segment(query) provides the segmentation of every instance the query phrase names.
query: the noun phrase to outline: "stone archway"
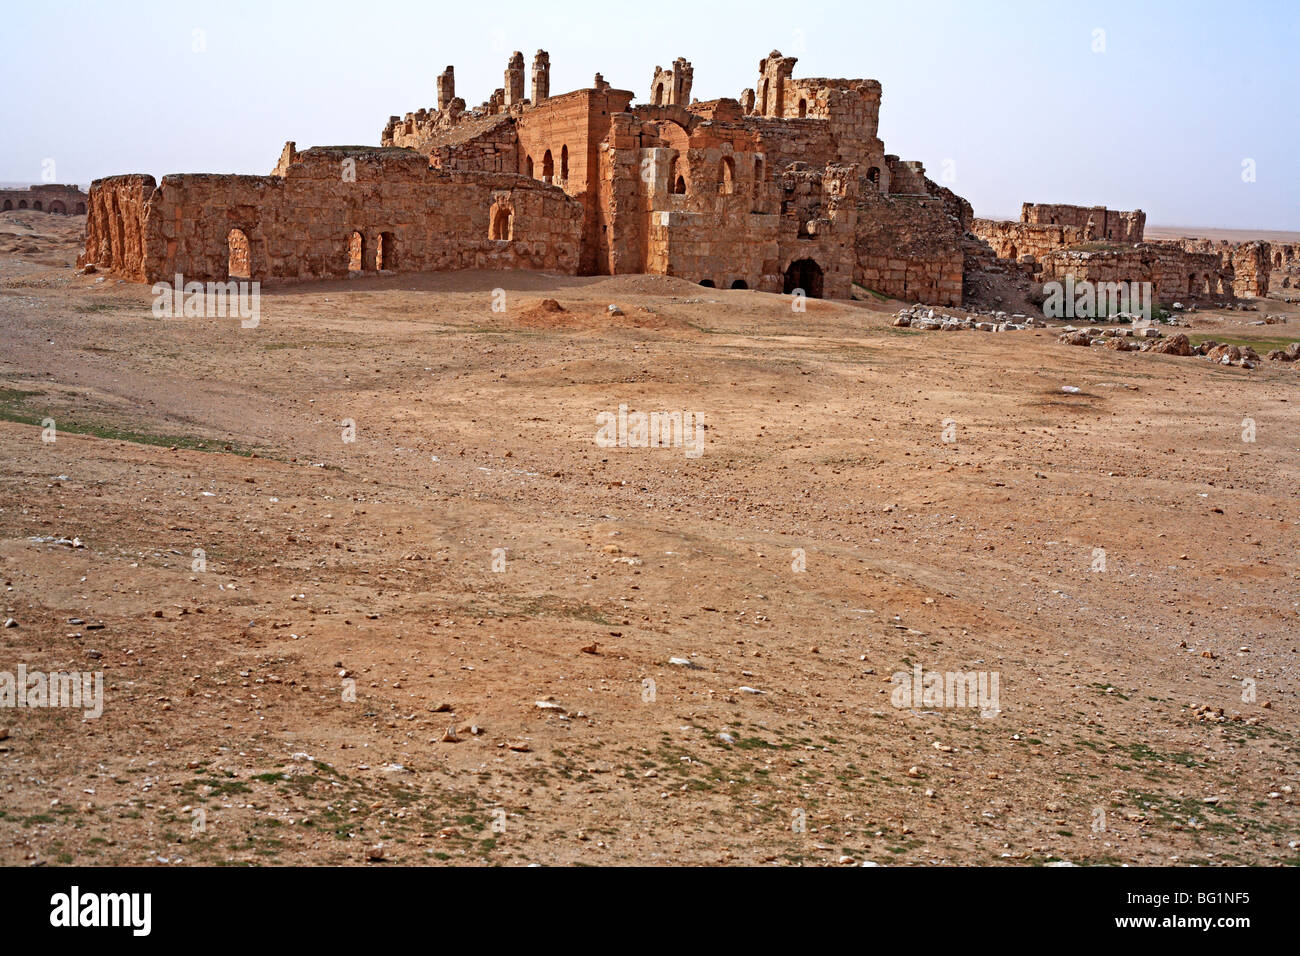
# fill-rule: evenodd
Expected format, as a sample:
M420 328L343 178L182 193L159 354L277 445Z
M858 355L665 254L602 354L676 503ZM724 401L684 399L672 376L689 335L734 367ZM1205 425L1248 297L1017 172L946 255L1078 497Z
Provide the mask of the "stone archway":
M350 233L348 244L348 271L352 273L361 273L365 267L365 240L363 234L358 230Z
M802 258L792 262L785 272L784 291L788 295L800 289L807 298L823 298L824 271L816 261L810 258Z
M513 209L509 203L499 201L492 206L490 211L489 236L491 240L505 241L513 238Z
M228 251L228 257L227 280L237 279L251 280L252 275L251 264L251 248L247 235L243 230L237 228L230 230L227 237Z

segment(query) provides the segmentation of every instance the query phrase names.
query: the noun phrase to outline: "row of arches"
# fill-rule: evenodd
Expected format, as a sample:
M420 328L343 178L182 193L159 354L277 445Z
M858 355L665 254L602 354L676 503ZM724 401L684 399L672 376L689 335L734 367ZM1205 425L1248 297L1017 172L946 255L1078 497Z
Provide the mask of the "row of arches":
M397 245L395 235L391 232L381 232L376 239L372 239L359 230L354 230L349 237L348 252L349 264L348 269L349 273L358 273L366 271L394 271L397 267ZM373 250L373 263L370 254Z
M19 199L15 205L14 199L6 198L0 206L3 211L22 210L31 209L35 211L45 211L55 214L68 214L67 205L61 200L53 200L49 205L48 209L44 208L41 200L33 200L29 207L27 199ZM78 202L75 207L75 214L82 215L86 213L86 206L84 202Z
M373 243L361 230L354 230L349 234L347 242L348 274L382 270L393 271L397 268L397 240L393 232L381 232ZM227 278L231 280L250 280L253 275L253 260L252 245L245 229L233 228L227 234ZM370 254L373 250L373 262Z
M784 273L783 294L792 294L799 291L808 298L822 298L824 293L824 270L813 258L803 258L792 262ZM744 290L750 288L744 279L738 278L732 281L728 288L734 290ZM717 288L717 284L710 278L704 278L699 281L700 287Z
M555 180L555 161L551 150L547 149L544 153L541 163L541 180L548 184L553 184ZM560 182L566 182L569 177L569 152L566 144L561 146L560 157ZM529 154L525 156L524 173L530 178L538 178L535 173L535 165L533 157Z
M1200 295L1227 294L1228 290L1227 285L1221 277L1215 277L1207 273L1199 275L1193 273L1188 276L1186 291L1186 295Z
M736 195L737 186L736 163L732 156L723 156L719 164L716 188L719 195ZM688 194L688 182L686 176L685 164L680 153L673 159L669 180L670 193L680 195ZM753 193L755 202L759 199L764 170L763 160L756 157L754 167L754 180Z

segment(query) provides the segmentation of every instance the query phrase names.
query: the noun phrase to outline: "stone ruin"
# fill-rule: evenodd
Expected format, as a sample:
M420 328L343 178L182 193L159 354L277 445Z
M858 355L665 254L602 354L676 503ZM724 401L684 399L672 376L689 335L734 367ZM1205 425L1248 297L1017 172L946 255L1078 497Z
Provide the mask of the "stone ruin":
M596 75L590 87L552 96L549 53L538 49L529 70L520 51L509 56L500 87L473 110L457 95L452 65L435 78L436 106L388 118L377 147L286 148L269 176L191 175L109 177L92 184L83 264L138 281L248 277L264 281L341 277L357 273L480 268L524 268L585 275L664 274L715 287L848 298L856 286L895 298L952 307L973 298L971 278L987 271L1013 274L1027 284L1074 274L1080 280L1153 282L1158 300L1266 295L1271 274L1300 267L1294 248L1259 243L1212 247L1199 240L1145 242L1143 211L1026 203L1016 223L973 218L969 203L929 179L922 164L887 153L877 133L882 90L875 79L796 78L796 59L774 51L759 61L757 82L734 99L692 99L693 66L682 57L652 71L646 104Z
M222 280L243 275L264 281L336 277L357 273L474 268L520 268L595 275L650 273L678 276L708 286L848 298L855 284L891 296L955 305L961 303L969 204L926 178L923 166L886 153L877 131L882 88L875 79L795 78L796 59L774 51L760 61L757 85L736 99L693 100L693 66L683 58L653 72L645 106L598 75L589 88L551 95L549 54L538 50L528 73L521 52L509 57L502 85L474 110L456 95L454 67L436 76L436 106L389 118L378 147L286 148L269 176L210 175L114 176L92 184L83 264L141 282L167 279Z
M84 215L87 211L88 195L75 185L42 184L20 189L0 189L0 211L34 210L57 214L76 215Z
M1155 300L1167 304L1176 301L1228 301L1269 295L1272 253L1269 243L1258 241L1231 243L1203 239L1145 240L1145 214L1142 210L1114 211L1102 206L1086 207L1066 205L1024 203L1018 222L972 219L971 230L1001 260L1006 260L1035 282L1062 281L1067 275L1093 282L1150 282Z

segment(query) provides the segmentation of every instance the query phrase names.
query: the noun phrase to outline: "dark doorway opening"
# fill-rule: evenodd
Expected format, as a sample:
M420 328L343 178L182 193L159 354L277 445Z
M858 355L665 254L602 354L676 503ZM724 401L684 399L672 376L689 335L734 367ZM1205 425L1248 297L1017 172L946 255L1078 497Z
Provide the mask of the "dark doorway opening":
M785 272L784 293L790 294L800 289L807 298L822 298L824 274L822 269L814 260L805 258L793 261Z

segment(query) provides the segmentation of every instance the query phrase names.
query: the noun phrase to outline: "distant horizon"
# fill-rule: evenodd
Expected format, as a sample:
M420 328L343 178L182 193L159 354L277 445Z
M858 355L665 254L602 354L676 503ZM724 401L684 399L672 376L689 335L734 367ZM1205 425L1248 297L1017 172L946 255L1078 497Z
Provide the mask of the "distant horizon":
M929 176L981 209L1018 210L1023 201L1144 209L1149 221L1217 223L1199 228L1300 232L1300 193L1291 182L1300 135L1286 120L1300 99L1300 73L1291 66L1300 35L1300 5L1286 0L1247 0L1230 8L1210 0L1096 0L1085 8L1020 0L978 3L943 0L872 6L833 0L806 6L792 22L784 5L723 1L692 11L692 30L675 20L610 9L598 0L572 0L560 24L549 10L507 0L490 9L372 0L363 17L337 0L267 4L254 0L194 0L181 9L159 0L130 0L127 11L84 0L16 7L7 20L12 36L45 36L54 24L77 26L60 44L20 43L7 48L0 78L24 94L0 100L0 180L79 183L126 172L269 174L286 140L306 146L378 142L387 117L436 105L435 78L448 63L456 67L457 92L472 110L499 86L510 51L549 50L556 94L590 87L595 72L645 102L654 67L684 56L693 63L697 99L735 98L757 82L757 61L774 48L799 58L795 77L875 78L883 85L879 132L888 153L923 163ZM395 37L421 37L418 54L394 53Z

